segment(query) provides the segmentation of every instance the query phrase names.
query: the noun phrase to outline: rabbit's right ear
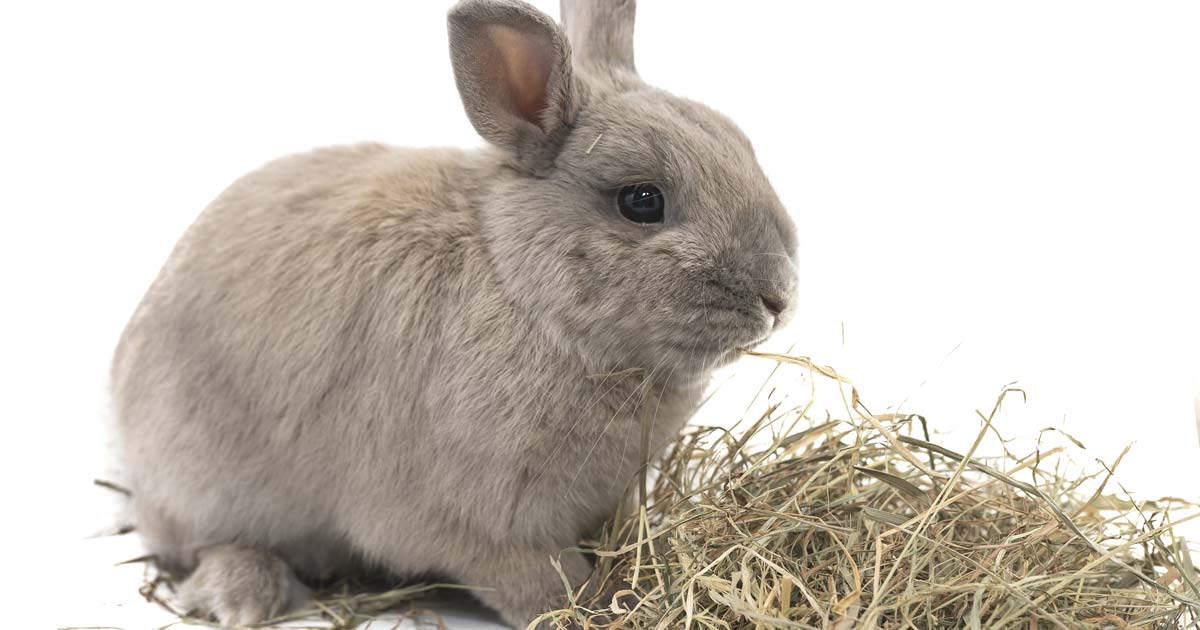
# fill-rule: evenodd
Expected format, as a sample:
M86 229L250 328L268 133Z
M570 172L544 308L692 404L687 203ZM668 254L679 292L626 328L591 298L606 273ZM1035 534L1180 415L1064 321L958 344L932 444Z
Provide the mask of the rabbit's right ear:
M573 123L580 104L581 88L572 75L569 47L562 32L552 19L519 0L463 0L449 12L448 21L451 58L457 84L468 118L482 138L509 151L521 165L536 172L552 164L563 139Z
M560 11L562 22L573 50L575 63L591 72L612 77L623 74L636 76L633 42L636 8L636 0L560 0Z

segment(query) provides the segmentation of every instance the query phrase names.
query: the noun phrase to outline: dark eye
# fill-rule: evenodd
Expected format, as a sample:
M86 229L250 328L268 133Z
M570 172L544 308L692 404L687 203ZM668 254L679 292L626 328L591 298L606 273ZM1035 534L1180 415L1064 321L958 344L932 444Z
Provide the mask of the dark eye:
M622 215L629 220L640 224L658 223L664 221L664 213L665 199L660 189L654 184L644 183L624 187L619 190L617 197L618 206Z

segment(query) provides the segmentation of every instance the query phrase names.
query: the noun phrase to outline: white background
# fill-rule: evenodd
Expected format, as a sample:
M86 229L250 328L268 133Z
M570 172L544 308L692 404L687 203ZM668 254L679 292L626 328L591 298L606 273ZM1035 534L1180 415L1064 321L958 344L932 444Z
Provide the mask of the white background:
M1007 434L1028 435L1046 426L1063 427L1089 445L1089 456L1111 460L1128 442L1136 442L1120 473L1127 488L1143 496L1200 496L1195 396L1200 375L1200 5L1185 2L811 3L641 1L636 61L645 80L720 109L742 125L800 230L801 306L795 325L771 344L833 365L856 381L869 406L922 412L951 439L979 428L972 409L989 408L1001 386L1016 380L1030 393L1028 404L1007 406L999 427ZM325 3L39 3L0 7L0 217L2 445L6 494L4 590L16 605L4 613L10 627L113 626L148 629L168 619L135 597L140 570L109 565L136 553L136 540L82 540L109 523L108 498L89 484L103 470L106 367L121 328L180 233L210 199L235 178L272 157L321 145L372 139L406 145L478 145L454 89L445 43L444 2ZM727 422L737 417L757 388L764 364L740 364L704 417ZM535 3L557 16L555 2Z

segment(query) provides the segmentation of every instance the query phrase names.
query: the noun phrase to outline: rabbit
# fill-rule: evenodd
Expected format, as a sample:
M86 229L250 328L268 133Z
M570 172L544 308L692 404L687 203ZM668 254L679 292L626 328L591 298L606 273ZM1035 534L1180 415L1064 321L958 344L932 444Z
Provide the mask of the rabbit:
M435 575L480 588L474 595L515 628L564 603L565 589L554 559L573 588L586 584L592 564L574 545L610 518L649 454L665 447L699 405L712 372L773 333L795 310L797 231L738 127L717 112L642 83L633 64L634 0L564 0L563 26L519 0L462 0L447 13L452 69L466 114L486 145L474 150L397 148L374 143L321 149L272 161L230 185L188 228L131 318L115 351L111 379L118 443L140 535L163 569L179 574L178 601L226 626L256 624L306 602L309 583L370 568L397 577Z

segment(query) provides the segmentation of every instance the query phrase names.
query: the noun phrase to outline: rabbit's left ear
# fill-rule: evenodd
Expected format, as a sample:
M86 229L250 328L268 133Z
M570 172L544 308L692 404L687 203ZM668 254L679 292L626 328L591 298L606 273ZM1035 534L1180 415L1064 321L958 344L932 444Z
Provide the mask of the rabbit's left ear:
M578 111L581 90L572 77L570 52L564 35L552 19L519 0L463 0L449 12L448 23L451 57L457 85L468 117L479 134L488 141L510 151L520 163L536 171L552 162Z

